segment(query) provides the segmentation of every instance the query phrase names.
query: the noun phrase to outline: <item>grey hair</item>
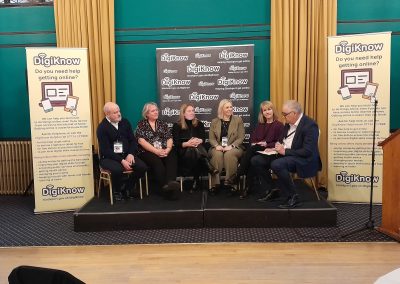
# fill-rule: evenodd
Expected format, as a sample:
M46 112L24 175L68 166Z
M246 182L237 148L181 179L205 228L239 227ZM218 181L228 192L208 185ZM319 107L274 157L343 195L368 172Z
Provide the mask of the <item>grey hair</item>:
M300 103L295 100L289 100L284 103L284 106L286 106L290 109L297 113L302 113L302 107Z
M110 113L112 107L117 106L118 108L118 105L113 102L109 102L105 103L105 104L103 108L103 110L106 116Z
M146 116L149 110L150 106L154 106L157 107L158 110L158 105L156 103L152 102L149 102L145 104L142 110L142 117L145 119L147 119L147 116Z

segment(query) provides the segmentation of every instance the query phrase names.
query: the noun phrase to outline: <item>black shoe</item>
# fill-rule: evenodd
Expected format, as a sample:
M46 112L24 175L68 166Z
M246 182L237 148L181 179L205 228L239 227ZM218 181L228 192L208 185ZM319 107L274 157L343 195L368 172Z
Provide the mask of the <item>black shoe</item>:
M180 195L180 185L178 182L174 181L170 181L167 185L164 185L162 189L165 199L170 200L175 200L179 199Z
M116 202L123 201L124 199L122 194L120 193L122 192L115 192L113 195L113 200Z
M266 195L263 197L258 199L257 201L261 202L265 202L270 201L277 198L278 197L279 189L274 188L274 189L267 191Z
M194 193L192 192L196 191L200 190L200 183L199 179L195 178L193 181L192 188L191 186L190 193Z
M239 199L240 199L242 200L247 198L249 193L248 194L249 189L246 187L241 193L239 197Z
M278 208L285 209L291 209L302 205L301 204L299 201L299 196L298 194L294 194L286 200L286 202L278 206Z
M124 197L126 197L127 200L133 200L134 198L133 190L126 190Z
M209 195L214 196L218 193L219 189L219 185L218 185L211 187L209 190Z

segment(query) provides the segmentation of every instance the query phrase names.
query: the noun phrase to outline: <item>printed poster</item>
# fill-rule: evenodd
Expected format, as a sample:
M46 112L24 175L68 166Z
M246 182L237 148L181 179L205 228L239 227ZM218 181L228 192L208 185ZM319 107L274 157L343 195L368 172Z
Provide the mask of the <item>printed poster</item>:
M382 171L383 151L377 144L389 136L390 122L390 92L391 32L351 35L328 37L328 43L328 177L329 200L334 201L365 202L370 201L371 183L373 191L373 202L382 203ZM375 144L373 144L373 134L374 116L376 120ZM374 172L372 177L372 156L373 148L375 152Z
M92 198L94 193L91 126L87 49L83 48L26 48L31 130L34 179L35 213L44 212L72 210L79 208Z

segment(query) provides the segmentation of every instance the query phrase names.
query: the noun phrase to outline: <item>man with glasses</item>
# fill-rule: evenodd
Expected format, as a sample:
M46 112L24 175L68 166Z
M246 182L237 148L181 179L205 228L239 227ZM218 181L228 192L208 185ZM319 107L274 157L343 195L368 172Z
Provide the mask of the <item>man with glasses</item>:
M278 178L278 186L281 190L282 194L286 197L285 202L279 206L279 208L286 209L294 208L300 205L299 196L296 192L296 189L290 173L295 172L301 177L310 177L315 176L322 167L318 147L319 129L317 123L307 116L303 114L301 105L296 101L290 100L285 102L282 108L282 115L284 116L286 123L284 127L283 136L275 145L275 149L278 153L279 158L274 160L271 164L271 168Z

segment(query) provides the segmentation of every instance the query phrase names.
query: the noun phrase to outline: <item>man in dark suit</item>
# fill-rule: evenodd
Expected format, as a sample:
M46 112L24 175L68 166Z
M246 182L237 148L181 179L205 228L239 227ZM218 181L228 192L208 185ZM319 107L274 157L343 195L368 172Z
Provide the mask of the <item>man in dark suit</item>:
M117 201L133 197L133 190L135 185L139 178L143 177L147 169L146 164L137 157L134 156L137 149L137 143L133 133L132 127L127 119L122 118L118 105L112 102L107 102L104 106L104 112L106 117L102 120L97 129L97 136L99 144L100 154L100 163L101 167L110 171L112 178L112 183L114 194L114 199ZM133 169L133 173L126 177L124 176L123 172Z
M282 139L276 143L275 148L280 157L271 163L271 168L278 178L278 186L286 199L284 203L278 207L284 209L293 208L299 206L299 196L296 192L295 186L290 174L292 172L296 172L301 177L311 177L315 176L322 166L318 148L319 128L316 122L307 116L303 114L301 106L297 101L291 100L285 102L282 108L282 114L285 118L286 122L283 133Z

